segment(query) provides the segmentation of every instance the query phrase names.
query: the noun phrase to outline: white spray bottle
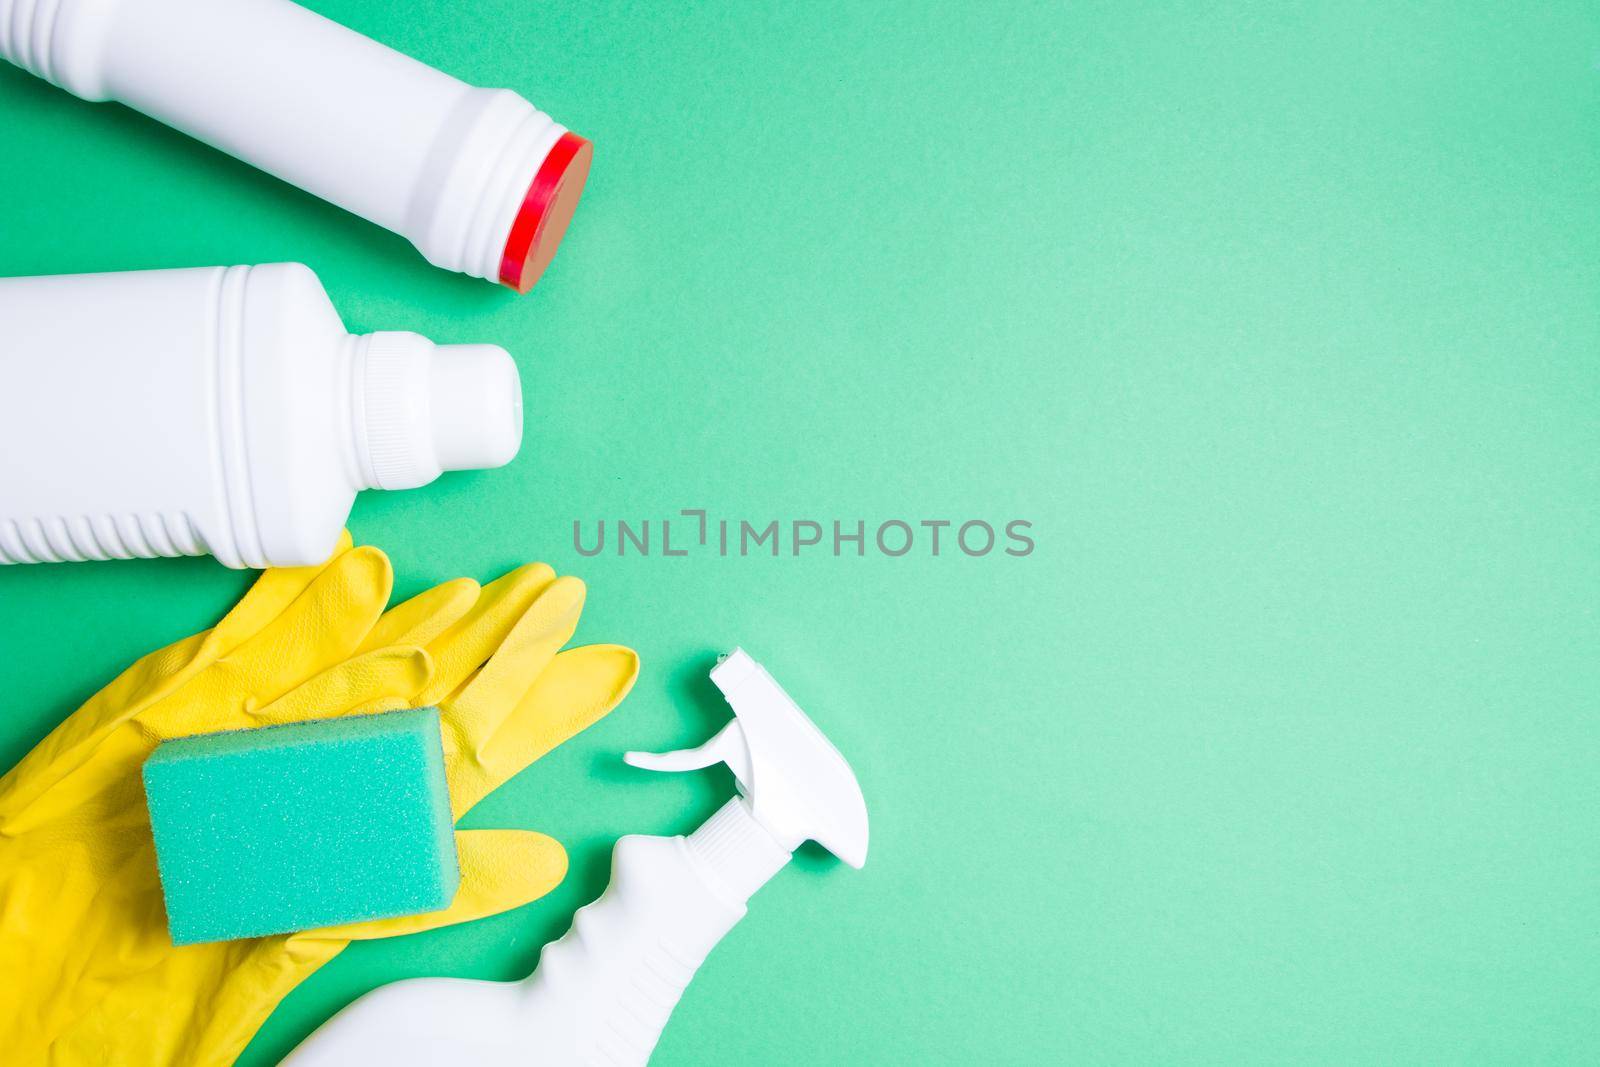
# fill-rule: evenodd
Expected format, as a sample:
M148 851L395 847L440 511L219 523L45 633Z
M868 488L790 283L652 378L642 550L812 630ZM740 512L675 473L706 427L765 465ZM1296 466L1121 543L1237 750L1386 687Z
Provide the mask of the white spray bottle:
M855 868L864 864L868 845L868 815L858 783L847 762L763 668L737 648L710 673L736 713L733 721L698 749L667 754L629 753L625 759L634 766L665 771L693 770L724 761L733 770L741 792L688 837L625 836L615 846L612 884L598 900L578 911L569 934L545 947L533 977L516 983L440 978L405 980L362 997L310 1036L285 1062L286 1067L338 1067L361 1062L407 1067L453 1063L489 1067L560 1067L645 1065L683 991L712 948L746 913L749 897L784 866L802 842L814 839Z

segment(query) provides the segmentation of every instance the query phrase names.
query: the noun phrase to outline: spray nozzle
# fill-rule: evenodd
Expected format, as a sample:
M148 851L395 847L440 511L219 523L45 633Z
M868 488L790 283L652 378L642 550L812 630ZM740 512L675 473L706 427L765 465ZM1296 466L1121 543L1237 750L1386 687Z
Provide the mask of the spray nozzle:
M698 748L661 754L629 751L623 759L632 766L659 771L688 771L724 762L730 768L754 817L791 852L806 840L814 840L857 869L864 865L868 844L868 821L864 798L850 765L764 668L738 647L719 661L710 676L731 705L735 718Z

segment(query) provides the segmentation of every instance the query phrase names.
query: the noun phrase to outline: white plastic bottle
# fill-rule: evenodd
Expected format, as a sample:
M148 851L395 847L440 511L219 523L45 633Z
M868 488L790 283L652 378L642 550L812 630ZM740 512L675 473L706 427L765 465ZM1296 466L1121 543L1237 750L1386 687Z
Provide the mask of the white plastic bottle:
M408 489L432 482L442 471L495 467L511 461L521 445L522 407L519 374L507 352L493 345L437 345L412 332L349 334L309 267L283 264L0 279L0 563L213 554L230 568L317 564L332 552L359 489Z
M474 88L287 0L0 0L0 56L88 101L117 100L411 240L430 262L527 292L551 259L577 204L589 167L591 146L511 91Z

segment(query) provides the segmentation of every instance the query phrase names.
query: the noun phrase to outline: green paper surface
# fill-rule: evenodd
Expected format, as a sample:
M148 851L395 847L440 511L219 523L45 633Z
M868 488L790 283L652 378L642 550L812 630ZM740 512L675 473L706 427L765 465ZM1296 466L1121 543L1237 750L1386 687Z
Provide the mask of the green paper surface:
M514 353L526 384L527 441L514 465L359 501L352 532L393 555L400 593L541 558L591 586L578 640L631 643L644 659L640 684L619 710L489 798L467 825L539 828L568 845L573 867L561 889L523 910L456 929L353 947L290 996L240 1062L269 1065L335 1009L379 982L423 973L518 978L604 884L618 835L689 831L729 795L726 772L662 777L622 766L621 751L697 744L727 715L705 673L735 643L763 662L856 767L872 814L872 852L859 873L807 848L709 959L667 1027L655 1065L790 1063L1375 1064L1590 1064L1600 1060L1600 797L1600 82L1600 20L1591 4L688 3L316 0L314 8L474 83L514 88L596 143L590 186L554 266L530 297L430 267L406 242L119 107L84 103L10 68L0 70L0 274L302 260L318 271L352 330L413 329L441 342L498 342ZM249 582L206 559L10 568L0 574L0 765L8 765L135 656L212 624ZM721 520L782 523L780 555L716 551ZM975 519L1002 530L993 552L969 557L950 538ZM617 552L616 520L651 524L651 554ZM832 522L866 523L865 555L833 554ZM874 534L897 519L918 539L904 556L881 552ZM1006 556L1003 523L1028 521L1032 552ZM793 521L820 523L826 542L792 554ZM950 520L936 558L922 520Z

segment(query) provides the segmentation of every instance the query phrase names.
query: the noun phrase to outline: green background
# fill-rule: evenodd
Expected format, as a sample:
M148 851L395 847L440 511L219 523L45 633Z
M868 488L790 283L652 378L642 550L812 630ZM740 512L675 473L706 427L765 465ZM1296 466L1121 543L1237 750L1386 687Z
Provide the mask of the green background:
M431 268L403 241L116 106L89 106L9 68L0 72L0 274L303 260L319 272L352 329L415 329L441 341L498 341L516 354L525 380L529 432L513 466L359 502L351 528L394 558L401 592L541 558L591 584L580 639L631 643L645 662L640 684L619 711L486 801L473 825L542 827L571 848L571 877L543 902L471 927L351 949L287 1000L242 1061L267 1065L334 1009L379 981L420 973L518 977L604 883L618 835L687 831L727 796L726 774L658 778L620 766L621 750L697 742L721 716L704 674L714 653L740 643L765 662L856 765L872 811L872 855L861 873L809 850L763 892L689 989L655 1063L1591 1064L1600 1059L1600 719L1600 419L1600 21L1591 4L828 4L317 0L316 9L474 83L515 88L596 143L595 174L561 256L530 298ZM17 568L0 573L0 765L9 764L135 655L210 624L244 589L249 576L192 560ZM572 522L670 517L686 506L736 520L1028 519L1038 544L1031 556L754 557L577 556Z

